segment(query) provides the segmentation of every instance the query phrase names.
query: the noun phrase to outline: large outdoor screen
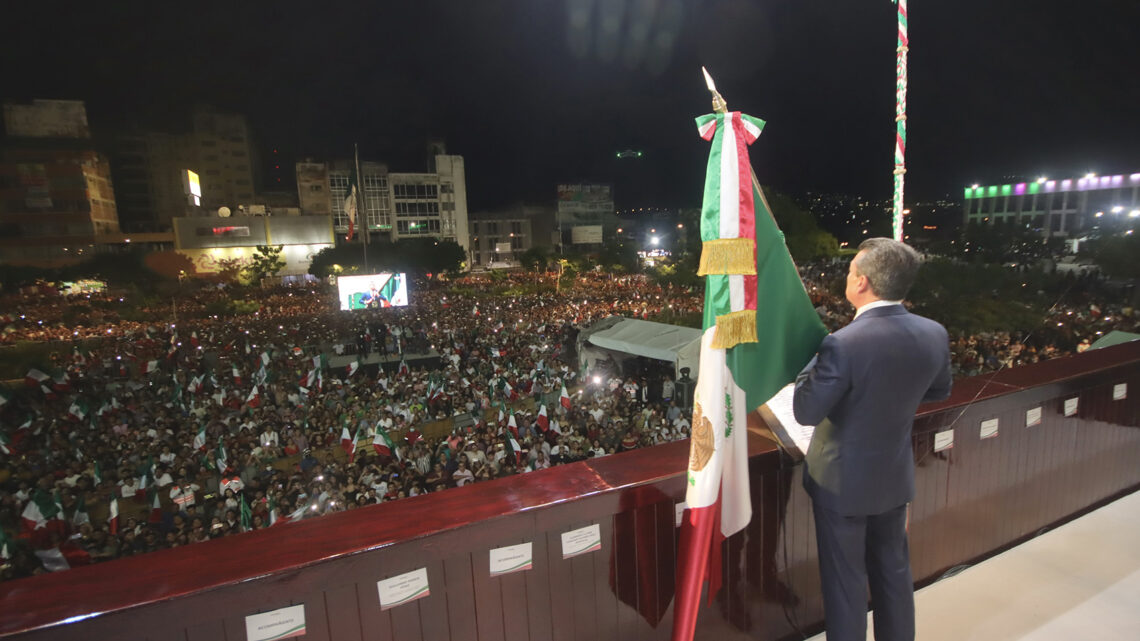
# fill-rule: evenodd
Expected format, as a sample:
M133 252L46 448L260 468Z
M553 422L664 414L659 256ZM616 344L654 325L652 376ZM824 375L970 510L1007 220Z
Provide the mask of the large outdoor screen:
M371 275L344 276L337 278L337 284L341 310L371 309L396 306L406 306L408 302L407 281L405 273L380 273Z

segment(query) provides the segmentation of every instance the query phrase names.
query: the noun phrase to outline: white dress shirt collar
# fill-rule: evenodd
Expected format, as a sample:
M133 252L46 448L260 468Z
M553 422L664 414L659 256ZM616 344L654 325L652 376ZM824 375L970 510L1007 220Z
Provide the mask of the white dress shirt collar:
M875 308L888 306L891 305L902 305L902 300L894 301L882 300L878 300L865 304L857 309L853 320L858 318L862 314L867 311Z

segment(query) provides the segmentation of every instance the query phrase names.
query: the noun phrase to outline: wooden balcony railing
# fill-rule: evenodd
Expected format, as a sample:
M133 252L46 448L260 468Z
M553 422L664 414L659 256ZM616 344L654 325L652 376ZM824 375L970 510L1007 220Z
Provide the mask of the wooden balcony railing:
M0 584L0 637L60 641L172 639L246 640L245 616L303 603L307 640L666 639L671 625L677 534L675 505L683 499L688 442L670 444L365 508L181 548ZM913 430L918 486L910 523L912 560L916 581L928 584L949 569L988 556L1140 485L1140 344L1133 343L961 381L948 401L921 407ZM800 484L801 468L774 446L756 413L750 417L749 453L755 517L747 529L726 542L724 590L701 614L698 625L707 632L734 630L756 639L779 639L819 629L822 614L810 503ZM379 607L377 581L425 567L431 594L418 600L386 610ZM489 549L524 542L533 543L533 569L495 577L489 576ZM594 523L601 529L601 549L571 558L562 558L561 534ZM954 447L934 453L934 434L954 429ZM981 439L981 422L997 418L997 436ZM1075 412L1066 417L1066 402L1077 398Z

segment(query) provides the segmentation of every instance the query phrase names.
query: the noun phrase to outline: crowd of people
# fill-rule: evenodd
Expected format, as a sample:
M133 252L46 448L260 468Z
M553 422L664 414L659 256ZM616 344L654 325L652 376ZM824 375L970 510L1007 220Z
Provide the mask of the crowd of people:
M4 439L0 459L0 525L5 531L3 577L16 577L234 534L275 524L687 438L689 409L673 401L673 382L654 372L592 371L590 377L605 376L601 384L584 384L574 359L576 330L610 314L651 317L665 310L700 311L696 297L634 280L615 281L592 276L564 295L534 294L491 296L492 281L474 275L445 287L424 287L408 308L337 312L334 292L317 284L257 291L258 311L234 316L209 313L235 293L210 287L181 294L171 307L157 308L151 322L119 319L113 293L85 296L62 305L50 293L8 298L8 340L69 339L68 346L28 374L27 385L0 405ZM99 310L63 325L69 306ZM423 426L456 425L445 434L424 435ZM99 512L118 513L119 518L90 517ZM329 358L349 363L331 368Z
M626 370L614 363L593 363L593 371L580 371L574 344L579 330L610 315L644 318L698 316L703 304L700 292L656 285L642 276L585 275L564 291L536 290L534 274L496 278L474 274L447 284L421 284L408 307L340 312L333 289L314 283L239 292L212 286L188 289L160 304L139 307L127 294L108 292L67 297L40 290L3 298L2 341L67 345L28 374L27 384L0 403L0 550L6 579L192 543L282 523L687 438L691 410L670 370ZM1051 310L1047 330L1031 338L1005 333L951 337L956 374L970 375L1080 351L1099 334L1137 325L1131 309L1085 302ZM846 263L803 266L804 285L825 324L833 330L849 322L853 311L834 290L846 273ZM256 312L224 313L235 297L252 300ZM425 434L426 425L448 427Z

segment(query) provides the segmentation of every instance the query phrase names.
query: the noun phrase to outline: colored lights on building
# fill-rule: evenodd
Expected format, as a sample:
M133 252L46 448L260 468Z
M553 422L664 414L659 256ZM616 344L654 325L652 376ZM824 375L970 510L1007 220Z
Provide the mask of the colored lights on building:
M1085 191L1133 186L1140 186L1140 172L1127 175L1098 176L1090 174L1078 179L1066 179L1058 181L1040 177L1034 182L984 186L977 184L965 188L964 195L967 199L1002 196L1073 191Z

